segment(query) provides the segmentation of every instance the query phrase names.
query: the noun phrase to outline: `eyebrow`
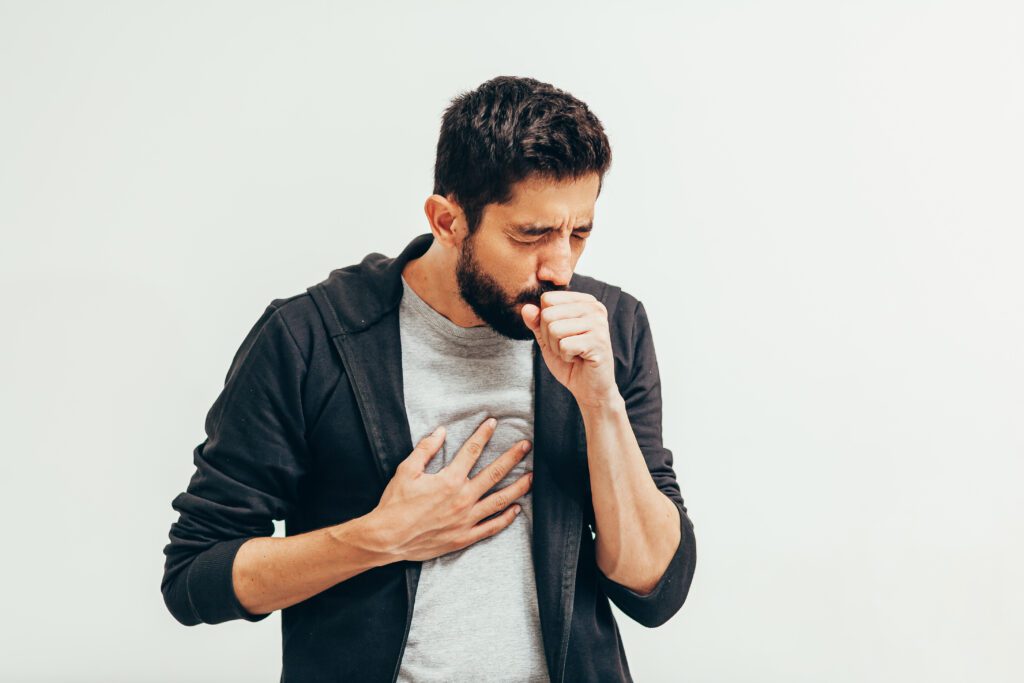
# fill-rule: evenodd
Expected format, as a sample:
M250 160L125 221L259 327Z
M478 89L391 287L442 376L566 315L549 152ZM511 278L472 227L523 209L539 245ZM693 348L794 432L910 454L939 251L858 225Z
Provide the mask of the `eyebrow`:
M517 225L511 224L509 227L524 236L541 236L556 229L551 226L545 226L534 223ZM593 225L593 220L592 222L575 227L573 231L591 232Z

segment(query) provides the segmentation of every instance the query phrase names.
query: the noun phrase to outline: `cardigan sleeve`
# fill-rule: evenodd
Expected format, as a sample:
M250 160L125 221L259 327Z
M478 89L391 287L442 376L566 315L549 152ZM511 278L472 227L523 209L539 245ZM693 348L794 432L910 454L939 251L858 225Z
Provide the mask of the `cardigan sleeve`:
M598 567L598 581L608 598L630 618L649 628L657 627L669 620L682 606L687 596L695 568L696 552L693 524L688 515L672 465L673 459L671 451L662 445L662 406L659 370L649 323L643 304L638 301L634 312L633 345L633 363L626 386L620 387L631 425L652 477L660 491L674 502L679 513L680 542L668 566L651 592L644 595L608 578Z
M193 450L195 469L186 490L172 499L171 506L180 516L170 529L161 588L165 603L171 614L183 625L214 624L238 618L256 623L270 614L250 614L239 601L233 587L232 568L237 549L250 538L273 535L273 519L285 519L296 498L298 483L308 466L301 395L306 363L275 303L271 303L248 333L234 357L223 388L208 413L205 421L206 439Z

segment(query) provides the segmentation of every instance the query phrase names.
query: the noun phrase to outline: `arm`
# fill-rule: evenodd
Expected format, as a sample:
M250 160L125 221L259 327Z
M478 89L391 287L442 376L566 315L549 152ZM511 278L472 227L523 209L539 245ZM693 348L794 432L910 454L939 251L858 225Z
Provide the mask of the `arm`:
M307 368L303 357L278 309L271 303L247 335L233 361L223 389L206 417L207 439L194 450L195 471L186 490L171 502L180 517L171 527L161 588L167 608L181 624L218 623L234 619L261 621L273 610L294 604L364 570L392 560L378 552L376 524L366 517L288 538L271 538L274 519L286 519L297 497L299 482L308 469L301 390Z
M605 576L641 595L649 594L662 576L681 542L680 515L674 503L658 489L652 478L631 426L623 398L618 396L603 406L583 408L582 414L587 440L589 470L596 529L596 563Z
M627 381L620 386L621 402L612 399L606 407L584 410L593 503L595 511L599 582L608 597L626 614L644 626L655 627L665 622L681 608L689 591L696 562L695 537L672 466L672 453L662 445L662 410L659 371L650 327L643 304L637 301L632 346L633 356Z
M372 513L344 523L284 538L261 537L249 539L239 547L234 563L232 578L234 589L239 601L246 611L261 616L298 603L366 570L398 560L386 552L383 532Z

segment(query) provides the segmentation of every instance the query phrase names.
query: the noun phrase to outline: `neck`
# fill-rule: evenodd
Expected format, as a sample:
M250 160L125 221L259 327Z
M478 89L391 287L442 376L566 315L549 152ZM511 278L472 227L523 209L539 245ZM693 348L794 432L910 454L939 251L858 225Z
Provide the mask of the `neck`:
M455 259L446 254L443 247L435 240L423 255L410 261L404 266L402 274L414 292L433 309L461 327L472 327L484 324L458 293L458 285L455 273Z

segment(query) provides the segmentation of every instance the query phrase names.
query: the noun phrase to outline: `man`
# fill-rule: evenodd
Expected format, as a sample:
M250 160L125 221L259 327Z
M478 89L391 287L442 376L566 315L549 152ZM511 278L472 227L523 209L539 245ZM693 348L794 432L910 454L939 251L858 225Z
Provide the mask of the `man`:
M548 84L527 78L497 77L454 99L445 113L437 150L434 191L424 205L431 232L415 237L395 259L374 252L300 294L272 302L244 339L206 421L207 439L194 450L196 473L171 505L181 516L171 528L161 588L169 611L184 625L260 619L282 609L283 681L631 681L609 599L642 625L657 627L678 611L687 596L695 567L695 538L672 466L672 453L662 445L660 379L644 305L619 287L573 272L594 224L594 206L612 155L602 125L583 102ZM274 519L286 520L286 538L272 537Z

